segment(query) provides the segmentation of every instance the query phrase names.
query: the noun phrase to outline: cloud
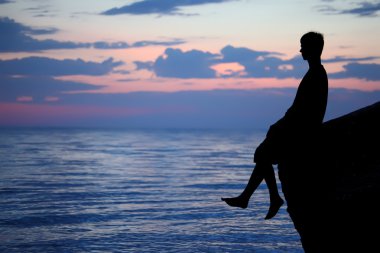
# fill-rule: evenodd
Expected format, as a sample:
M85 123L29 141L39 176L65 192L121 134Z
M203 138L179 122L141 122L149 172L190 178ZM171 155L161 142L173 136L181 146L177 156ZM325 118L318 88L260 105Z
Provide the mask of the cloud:
M0 20L0 31L6 40L0 40L0 52L28 52L61 49L75 49L84 48L107 49L123 49L139 47L156 46L172 46L185 43L185 40L175 39L164 41L137 41L131 45L126 42L104 42L104 41L80 43L68 41L59 41L51 39L39 40L32 37L32 36L43 35L49 35L58 32L58 30L54 28L34 28L26 26L6 17L2 17Z
M367 61L379 59L380 57L358 57L354 58L350 57L350 58L342 56L336 56L336 57L324 60L322 61L325 63L329 63L346 62L352 62Z
M0 101L5 102L11 102L20 101L20 98L28 98L31 103L31 101L40 103L45 101L46 97L57 97L62 96L63 93L67 92L96 90L102 88L101 86L97 86L88 84L74 82L68 81L57 80L51 77L45 76L12 77L3 75L0 75Z
M123 65L123 62L119 61L115 61L111 58L99 63L90 61L88 62L81 60L83 59L70 60L72 59L58 60L49 58L41 57L27 57L27 58L8 60L0 60L0 75L15 75L38 76L52 76L75 75L103 75L112 72L114 68Z
M138 47L155 46L172 46L177 45L184 44L186 41L179 39L173 39L175 40L167 41L139 41L132 44L132 47Z
M203 52L198 50L193 50L185 52L179 49L167 48L163 56L158 57L154 63L153 68L156 75L162 77L187 78L212 78L216 77L216 72L211 67L216 61L218 55L207 52Z
M156 75L160 77L191 78L213 78L217 77L217 72L211 67L224 63L237 63L244 67L245 75L238 74L242 77L254 77L258 78L271 77L277 78L300 77L304 74L307 69L299 56L289 60L283 60L275 56L280 54L275 52L257 51L246 48L238 48L231 46L227 46L222 49L220 54L214 54L197 50L193 50L184 52L179 49L168 48L163 56L161 56L154 62L153 69ZM224 77L233 77L237 74L232 72L228 75L224 75Z
M348 9L341 10L341 9L334 7L330 5L322 5L317 7L317 10L323 13L328 14L349 14L356 15L360 17L375 17L377 16L377 12L380 11L380 2L378 1L374 2L370 2L364 1L366 2L362 2L356 3L356 7ZM330 1L333 2L335 1Z
M344 70L340 72L330 74L329 76L332 78L353 78L364 79L370 81L379 81L380 79L380 64L374 64L376 63L371 64L351 63L350 63L343 66Z
M329 5L319 5L314 8L317 10L317 11L327 15L336 14L338 13L337 9Z
M364 17L364 16L368 17L369 16L376 16L377 12L380 11L380 1L378 1L373 3L369 2L362 2L357 4L360 5L356 8L354 8L346 10L341 11L342 14L352 14Z
M111 58L107 59L102 62L87 62L80 59L72 60L71 59L59 60L42 57L27 57L27 58L8 60L0 60L0 101L13 102L57 102L63 94L68 92L91 91L102 88L104 86L86 84L86 83L67 81L55 79L54 76L75 75L91 75L95 76L104 75L114 71L115 68L123 64L123 62L115 61Z
M33 7L28 8L24 9L24 10L29 12L33 14L33 17L55 17L57 14L57 10L52 10L51 6L47 4L43 5L43 4L39 5L36 5Z
M262 51L256 51L251 49L245 48L242 47L238 48L229 45L225 47L221 50L223 57L222 63L223 62L248 62L253 60L251 59L253 59L257 60L258 58L267 56L272 55L280 55L280 54L272 52Z
M157 40L157 41L150 40L138 41L131 44L130 44L126 42L108 42L100 41L92 43L87 43L89 47L97 49L106 49L104 50L111 49L122 49L135 48L153 46L173 46L183 44L187 42L185 40L175 39L171 39L173 40L161 41Z
M112 8L100 14L107 15L117 15L122 14L141 15L150 14L171 15L184 15L179 12L181 7L190 6L209 4L222 3L227 2L232 0L162 0L158 1L154 0L144 0L136 2L123 6L119 8Z
M130 44L126 42L105 42L101 41L92 43L91 46L96 49L120 49L135 48L139 47L156 46L170 46L179 45L185 43L185 41L184 40L176 39L172 39L174 40L164 41L138 41L132 44Z
M7 0L0 0L0 4L12 3L11 2L13 1Z
M223 57L221 61L224 62L230 62L228 63L236 62L243 66L245 69L246 74L245 77L254 77L258 78L273 77L277 78L300 77L305 73L305 68L300 57L296 57L292 59L288 60L283 60L276 56L282 54L276 52L258 51L246 48L239 48L231 46L225 46L221 51Z
M34 28L26 26L16 22L12 19L5 17L0 17L0 29L2 33L3 34L7 36L13 36L21 34L36 35L41 35L52 34L58 31L56 30L58 29L50 28Z
M236 62L244 67L245 77L268 78L276 78L280 79L285 78L301 78L307 72L307 66L301 56L296 56L290 59L286 60L279 58L281 54L276 52L258 51L246 48L240 48L229 46L227 46L221 50L221 54L223 55L222 62ZM330 59L323 60L323 63L327 63L348 62L355 61L357 62L377 59L380 57L372 57L350 58L342 56L338 56Z
M33 101L33 97L29 96L19 96L21 97L17 97L16 100L18 102L31 102Z
M168 48L163 55L157 58L152 67L151 62L136 62L137 70L144 69L153 71L158 77L189 78L215 78L220 76L225 78L238 76L244 78L275 78L279 79L288 78L301 78L307 71L308 67L301 56L296 56L290 59L284 59L280 58L281 54L276 52L261 51L257 51L247 48L229 46L223 48L218 54L214 54L198 50L183 51L179 49ZM379 59L379 57L360 57L354 58L350 57L338 56L330 59L323 60L323 63L345 63L349 62L349 64L344 65L345 71L333 74L332 78L341 78L352 77L370 80L378 80L378 64L359 64L359 62ZM219 76L214 68L220 64L235 63L243 67L243 70L234 71L232 70L225 74Z
M53 28L38 29L25 26L6 17L4 18L0 18L0 29L5 39L0 41L0 52L18 52L37 51L55 49L65 49L82 48L86 48L91 47L89 43L62 42L50 39L46 40L37 40L29 35L41 35L52 34L58 31Z
M130 45L128 43L124 42L115 42L111 43L105 42L95 42L94 44L93 42L93 47L97 49L123 49L130 48Z
M142 62L144 61L134 61L134 63L136 66L136 70L144 70L153 71L154 69L154 62L152 61Z

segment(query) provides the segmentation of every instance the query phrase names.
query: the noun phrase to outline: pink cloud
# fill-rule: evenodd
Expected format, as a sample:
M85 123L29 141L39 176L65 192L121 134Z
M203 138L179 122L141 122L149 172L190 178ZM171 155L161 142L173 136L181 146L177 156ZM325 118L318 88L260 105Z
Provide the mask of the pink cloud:
M368 81L360 79L352 78L348 78L346 79L329 79L329 87L332 88L338 88L353 89L365 91L373 91L380 90L380 81Z
M258 79L254 78L225 78L203 79L158 78L125 79L125 76L119 75L109 75L105 76L96 77L84 76L73 76L59 77L60 80L70 81L93 84L94 85L105 85L105 87L101 89L90 91L77 91L81 93L85 92L98 93L124 93L144 91L164 92L213 90L218 89L242 89L246 90L268 88L278 88L297 87L300 81L292 78L283 79L269 78L262 78ZM217 67L220 72L240 70L239 65L233 64L225 64Z
M144 91L163 92L215 90L216 89L237 89L250 90L268 88L297 88L301 80L293 78L275 79L277 78L241 78L237 77L229 78L200 79L160 78L142 78L126 79L125 76L117 75L109 75L100 77L80 76L73 76L58 78L63 80L80 82L98 85L104 85L104 88L91 91L77 91L81 93L124 93ZM355 89L365 91L369 91L380 90L380 81L369 81L355 78L337 79L329 78L329 84L330 88L338 88ZM239 71L239 65L221 65L216 67L219 73L225 73L229 71Z
M211 68L215 70L218 77L220 77L224 75L231 75L236 74L237 76L241 76L246 75L246 72L244 70L244 66L241 65L241 64L234 62L236 63L222 63L215 65L214 64Z
M55 102L59 101L59 98L57 97L52 96L48 96L43 99L47 102Z
M33 97L29 96L19 96L21 97L17 97L16 101L19 102L31 102L33 101Z

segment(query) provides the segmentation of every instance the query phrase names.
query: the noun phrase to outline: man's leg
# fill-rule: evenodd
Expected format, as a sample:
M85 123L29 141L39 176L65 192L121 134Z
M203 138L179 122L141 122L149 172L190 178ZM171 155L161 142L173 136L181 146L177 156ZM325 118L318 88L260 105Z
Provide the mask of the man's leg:
M226 202L228 205L236 207L247 208L249 200L251 196L263 180L265 176L265 165L260 165L262 164L258 163L253 170L249 180L248 183L243 191L238 197L232 198L222 198L222 200Z
M270 208L265 219L269 219L273 217L278 211L284 202L280 196L278 192L274 171L269 156L271 152L271 146L269 143L268 139L265 139L258 147L255 152L254 158L254 162L256 162L256 165L250 177L249 181L244 190L238 197L232 198L222 198L228 205L236 207L247 208L248 204L250 198L261 182L265 179L269 190L270 196Z
M280 208L284 203L283 199L280 196L278 190L277 184L276 182L274 170L271 164L267 164L268 167L263 169L264 174L264 178L266 182L269 191L270 197L270 207L266 216L265 219L270 219L275 216Z

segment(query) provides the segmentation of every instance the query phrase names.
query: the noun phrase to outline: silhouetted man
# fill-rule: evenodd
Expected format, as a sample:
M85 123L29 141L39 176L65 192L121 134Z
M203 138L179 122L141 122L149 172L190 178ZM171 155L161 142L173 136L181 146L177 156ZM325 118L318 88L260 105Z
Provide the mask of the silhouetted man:
M272 217L276 214L282 203L276 195L277 187L271 190L274 176L272 164L279 164L279 174L283 190L288 206L288 211L300 235L304 249L308 252L314 252L315 244L309 241L310 237L308 235L310 226L305 222L309 220L309 215L315 215L314 206L317 191L310 188L316 185L309 180L313 180L311 173L299 165L308 166L303 162L307 162L308 152L315 152L311 150L307 150L315 140L322 124L327 105L328 87L328 80L326 72L321 62L321 56L324 44L323 34L314 32L308 32L302 36L300 51L304 60L308 61L309 69L303 78L299 86L293 103L282 118L270 127L265 140L256 148L254 159L256 166L245 189L239 197L223 199L228 205L246 208L250 197L264 178L267 182L271 198L271 206L267 216ZM277 204L272 204L272 198L277 200Z

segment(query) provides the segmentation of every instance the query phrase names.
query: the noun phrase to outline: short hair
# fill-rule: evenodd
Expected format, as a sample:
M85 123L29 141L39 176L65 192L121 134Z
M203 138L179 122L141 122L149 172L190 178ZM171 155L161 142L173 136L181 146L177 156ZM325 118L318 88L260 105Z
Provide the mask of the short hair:
M321 56L324 45L324 39L323 34L316 32L315 32L312 31L305 34L301 37L301 44L307 45L307 46L312 53L316 55Z

